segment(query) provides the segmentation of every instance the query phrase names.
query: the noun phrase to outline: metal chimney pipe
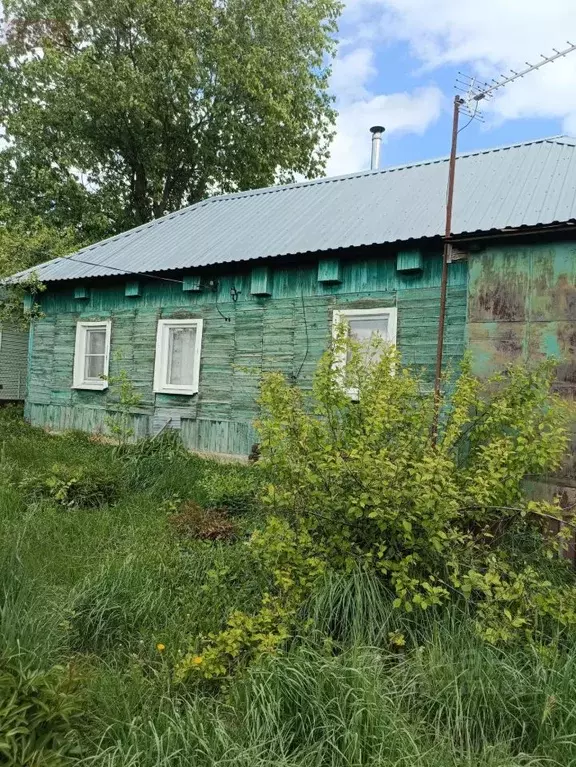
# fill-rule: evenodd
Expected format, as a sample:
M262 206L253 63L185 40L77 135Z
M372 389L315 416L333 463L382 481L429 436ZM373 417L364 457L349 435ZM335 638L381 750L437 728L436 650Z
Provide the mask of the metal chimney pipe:
M378 170L380 163L380 155L382 139L382 135L386 128L377 125L370 128L370 132L372 133L371 158L370 170Z

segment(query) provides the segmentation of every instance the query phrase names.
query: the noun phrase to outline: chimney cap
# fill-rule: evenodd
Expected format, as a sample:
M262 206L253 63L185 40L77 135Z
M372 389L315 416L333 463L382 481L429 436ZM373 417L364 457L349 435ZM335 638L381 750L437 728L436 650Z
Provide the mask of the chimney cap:
M370 128L370 132L373 134L386 132L384 127L379 125L375 125Z

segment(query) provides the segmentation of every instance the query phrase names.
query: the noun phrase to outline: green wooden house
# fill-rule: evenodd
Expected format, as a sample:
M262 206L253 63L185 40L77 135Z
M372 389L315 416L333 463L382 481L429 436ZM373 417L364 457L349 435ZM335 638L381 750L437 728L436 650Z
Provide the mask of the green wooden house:
M256 439L253 426L260 371L280 370L304 388L309 387L319 357L329 343L335 317L345 317L352 333L362 338L376 329L398 345L405 361L425 368L432 380L436 349L447 161L440 160L216 197L43 265L35 270L48 289L39 298L44 317L34 324L30 346L26 416L31 423L56 430L77 429L104 433L107 413L115 408L116 393L104 378L125 369L142 398L133 419L136 436L153 435L166 428L178 428L187 447L199 451L246 457ZM472 349L478 370L486 373L514 360L554 355L560 359L559 386L571 397L576 391L576 140L560 137L461 155L457 163L452 260L450 264L444 361L458 361L467 345ZM573 467L567 467L567 477L576 477Z

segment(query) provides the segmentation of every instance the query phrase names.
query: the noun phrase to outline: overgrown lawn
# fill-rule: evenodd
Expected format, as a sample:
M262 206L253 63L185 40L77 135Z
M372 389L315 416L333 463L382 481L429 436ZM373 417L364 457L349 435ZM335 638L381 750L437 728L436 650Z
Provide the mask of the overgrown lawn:
M113 447L77 434L52 436L26 426L16 411L0 409L0 695L6 695L8 673L45 672L59 665L79 715L71 720L72 743L48 761L0 753L0 764L97 765L101 767L396 767L514 767L576 764L576 646L495 649L476 637L471 617L457 607L408 615L391 610L391 599L376 580L360 574L327 578L302 613L303 636L295 639L277 656L264 659L222 686L200 681L181 686L173 681L173 669L181 654L193 648L200 636L221 629L231 609L255 610L267 579L254 563L246 542L250 529L259 522L258 512L238 504L230 511L237 533L228 540L206 540L183 536L170 520L185 501L211 507L223 495L233 496L239 475L249 487L253 469L211 462L186 453L172 439L122 455ZM74 507L72 489L50 488L55 465L62 476L83 477L113 477L118 484L114 502L90 508Z

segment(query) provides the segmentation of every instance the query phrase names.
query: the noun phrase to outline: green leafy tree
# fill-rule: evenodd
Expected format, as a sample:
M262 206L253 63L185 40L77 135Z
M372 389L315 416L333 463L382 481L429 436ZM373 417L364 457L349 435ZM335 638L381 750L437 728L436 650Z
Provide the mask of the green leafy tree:
M392 593L394 609L409 611L439 607L454 599L465 600L474 607L479 634L491 643L532 639L539 631L576 626L576 588L573 577L558 555L570 530L558 503L529 499L524 488L525 477L557 470L566 452L571 408L553 393L554 366L546 363L532 370L517 366L484 382L473 375L466 360L458 376L446 381L438 440L431 439L435 399L419 373L402 366L397 351L377 342L367 348L349 340L343 332L321 361L315 377L312 399L276 372L265 376L262 389L261 459L258 465L270 479L263 499L272 512L265 527L253 535L250 547L275 582L258 615L233 614L224 632L211 636L201 652L185 657L177 671L182 678L193 671L207 677L228 675L238 661L277 649L289 634L298 629L298 611L320 578L328 571L349 572L359 567L381 578ZM560 526L561 533L552 535L550 522Z
M323 170L334 119L328 87L329 63L339 6L338 0L213 0L9 0L4 5L8 26L0 62L0 100L8 143L4 155L4 175L12 181L14 200L28 196L24 206L32 214L73 227L80 241L139 224L218 192L231 192L291 179L297 174L313 177Z

